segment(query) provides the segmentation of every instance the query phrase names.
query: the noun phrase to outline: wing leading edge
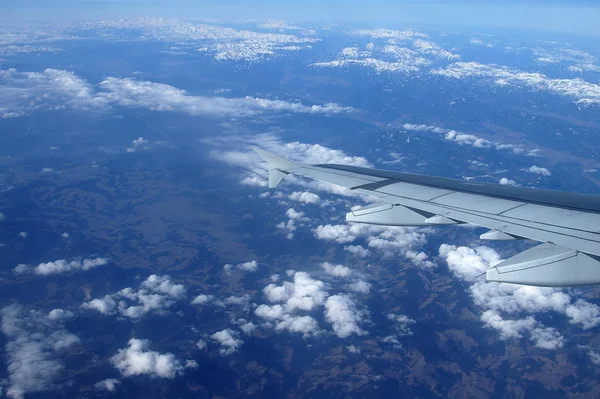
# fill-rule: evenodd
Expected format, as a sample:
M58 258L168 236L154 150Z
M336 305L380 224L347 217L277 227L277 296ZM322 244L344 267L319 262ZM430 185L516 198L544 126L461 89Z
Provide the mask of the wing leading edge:
M469 223L489 228L488 232L481 235L480 239L501 240L530 239L544 243L514 256L489 269L486 276L489 281L493 281L540 286L568 286L600 284L600 196L499 185L334 164L308 165L289 161L260 149L253 149L269 165L269 187L274 188L290 173L338 185L359 193L379 198L378 203L350 212L346 216L347 221L352 222L396 226L426 226L465 223Z

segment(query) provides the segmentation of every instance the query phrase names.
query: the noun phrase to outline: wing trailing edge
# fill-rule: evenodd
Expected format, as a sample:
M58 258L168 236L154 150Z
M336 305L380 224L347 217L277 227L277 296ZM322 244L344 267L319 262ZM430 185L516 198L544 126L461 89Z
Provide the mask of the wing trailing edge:
M600 284L600 262L597 257L575 250L561 247L550 243L544 243L516 255L487 270L486 275L488 281L492 281L527 285L552 287Z

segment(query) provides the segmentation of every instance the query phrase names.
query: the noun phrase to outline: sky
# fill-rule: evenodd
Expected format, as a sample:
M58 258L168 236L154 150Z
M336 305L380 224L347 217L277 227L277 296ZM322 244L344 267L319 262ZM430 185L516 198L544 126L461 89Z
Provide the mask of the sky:
M386 0L359 1L353 0L330 0L326 2L315 0L295 1L256 0L251 2L240 0L226 1L158 0L37 0L5 0L4 11L0 17L3 23L20 22L65 22L73 20L138 17L143 16L231 20L250 19L281 19L291 21L310 21L333 24L346 22L379 23L419 27L440 25L447 26L501 28L522 28L583 34L600 34L600 4L589 0L569 1L518 1L501 0L492 2L468 0L459 1L453 0L396 1Z

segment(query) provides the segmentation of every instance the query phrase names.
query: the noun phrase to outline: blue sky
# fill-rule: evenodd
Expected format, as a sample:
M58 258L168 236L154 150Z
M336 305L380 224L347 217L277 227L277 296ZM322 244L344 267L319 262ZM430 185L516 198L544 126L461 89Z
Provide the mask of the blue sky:
M426 25L453 25L461 27L479 27L496 28L509 27L589 34L600 34L600 3L591 1L497 1L493 2L477 1L403 1L375 0L371 1L339 0L320 1L310 0L292 2L268 0L240 1L149 0L20 0L3 4L4 11L0 21L7 22L38 21L52 22L57 21L146 16L222 19L281 19L295 21L311 21L335 23L358 22L420 27Z

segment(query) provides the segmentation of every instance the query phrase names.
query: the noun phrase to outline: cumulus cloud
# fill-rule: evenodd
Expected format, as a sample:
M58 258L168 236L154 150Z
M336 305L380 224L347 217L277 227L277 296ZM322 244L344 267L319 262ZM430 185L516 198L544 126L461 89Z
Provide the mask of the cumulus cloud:
M475 62L456 62L443 69L432 70L431 73L437 75L455 79L475 78L486 79L499 86L505 86L509 85L528 88L532 90L541 90L550 92L559 95L571 98L577 103L587 105L600 103L600 86L596 84L587 82L579 78L573 79L552 79L541 73L530 73L507 67L495 65L488 65Z
M499 184L502 185L507 185L516 186L517 184L515 181L504 177L500 179Z
M104 391L113 392L116 390L117 386L121 384L122 383L118 380L113 378L109 378L104 380L98 382L98 383L94 384L94 388L99 391Z
M297 229L297 223L301 222L305 222L309 221L303 212L296 211L294 208L289 208L286 212L286 216L288 217L288 221L279 223L276 227L286 233L286 237L291 240L294 236L294 233Z
M347 244L352 243L358 240L364 240L369 248L379 254L385 257L390 257L398 255L404 256L416 266L427 268L433 266L432 262L428 260L428 256L422 252L415 252L412 248L425 244L426 240L425 234L420 229L409 227L379 226L363 224L344 224L342 225L319 225L313 231L316 238L326 241L332 241L341 244ZM353 248L354 251L363 252L359 249Z
M328 322L332 324L333 330L338 337L345 338L353 334L360 335L366 334L366 332L361 329L359 325L362 321L364 317L364 313L358 310L353 300L347 294L339 294L328 297L325 303L325 317Z
M387 316L388 320L391 320L395 322L395 327L399 335L404 336L408 336L413 335L412 331L411 331L409 326L416 323L415 319L411 319L405 315L398 315L390 312Z
M351 269L343 265L334 265L328 262L325 262L321 264L321 266L325 271L327 274L338 277L347 277L352 273Z
M213 301L215 296L211 295L201 294L197 296L191 301L191 304L196 305L204 305L209 303Z
M367 257L371 255L371 251L359 245L347 245L343 248L347 251L356 256L363 257Z
M320 308L325 302L327 295L323 281L312 279L307 272L293 272L289 273L293 277L293 281L286 281L279 285L272 283L263 288L263 292L268 301L275 305L260 304L254 311L255 315L265 320L268 326L274 327L277 332L286 331L303 334L304 339L321 333L318 323L312 316L297 314L301 312L309 312Z
M102 98L111 103L126 107L136 107L145 108L156 111L174 111L183 112L193 115L215 116L222 117L245 117L267 112L283 112L317 114L332 114L352 112L352 108L332 103L308 106L297 102L291 102L250 97L238 98L194 96L189 94L185 91L166 84L137 80L130 78L119 78L109 77L99 84L104 91L98 94Z
M93 86L83 79L68 71L53 69L47 69L42 72L19 72L13 68L6 70L0 70L0 107L0 118L18 117L36 110L58 110L66 108L85 109L104 109L106 105L104 99L96 96Z
M223 269L227 272L229 272L235 269L240 270L246 272L256 272L258 268L258 264L256 260L252 260L252 261L245 262L237 264L238 265L226 264Z
M453 129L448 129L436 126L420 124L422 125L406 123L401 126L404 130L416 132L426 132L440 134L447 141L453 142L460 145L466 146L470 146L474 148L493 148L497 150L505 150L510 151L515 154L524 154L528 155L533 154L537 154L538 150L535 149L527 151L523 148L517 145L504 143L496 141L492 141L473 134L460 132Z
M372 285L370 283L360 280L353 283L349 284L349 288L353 291L359 293L365 294L369 294Z
M530 173L537 174L544 176L551 176L551 173L547 168L541 167L534 165L524 170Z
M318 204L321 200L319 196L318 195L311 192L306 191L304 192L294 192L288 197L292 200L300 202L307 204Z
M103 314L116 314L131 318L139 318L150 312L163 313L177 301L182 299L186 296L186 291L183 285L173 283L167 275L160 276L156 275L151 275L141 284L137 291L129 287L121 290L114 294L107 295L102 298L97 298L82 304L80 308L92 310L95 310Z
M219 351L222 356L229 355L237 351L239 347L243 344L243 341L238 338L240 334L230 329L225 329L212 334L211 337L212 339L217 342L222 346Z
M68 108L84 110L107 110L112 105L133 108L144 108L156 111L172 111L212 117L246 117L266 113L298 113L327 115L354 112L352 108L333 103L321 105L306 105L301 103L252 97L234 98L214 96L195 96L175 87L162 83L125 78L108 77L98 85L100 90L95 90L94 86L71 72L62 70L48 69L41 73L31 72L18 72L14 69L0 70L0 117L16 117L30 113L36 110L58 110ZM141 137L133 142L132 150L145 143Z
M587 330L600 325L600 307L594 304L555 288L524 286L489 282L477 277L491 266L501 261L500 257L493 249L486 247L467 248L443 244L440 247L440 256L445 259L450 270L460 279L470 283L469 291L476 305L484 309L481 318L485 325L498 331L501 339L514 339L528 336L535 346L546 349L558 349L564 345L564 338L557 330L545 326L534 318L534 314L551 311L565 316L571 324L578 325Z
M38 275L48 275L65 273L73 271L86 271L106 264L110 261L105 258L98 257L96 258L67 260L63 259L51 262L42 263L34 267L21 264L16 266L12 271L16 274L23 274L32 272Z
M111 359L112 363L120 372L122 376L147 375L151 377L173 378L177 375L182 374L186 366L171 353L162 354L158 352L149 350L150 341L134 338L129 340L127 348L119 350Z
M64 370L64 365L58 355L69 347L79 343L79 338L67 331L62 323L65 317L56 317L60 312L49 313L54 317L39 311L28 309L16 304L3 307L0 312L2 319L2 331L6 337L5 350L8 375L8 387L5 395L12 398L21 398L28 393L42 392L56 387L55 382L61 377Z

